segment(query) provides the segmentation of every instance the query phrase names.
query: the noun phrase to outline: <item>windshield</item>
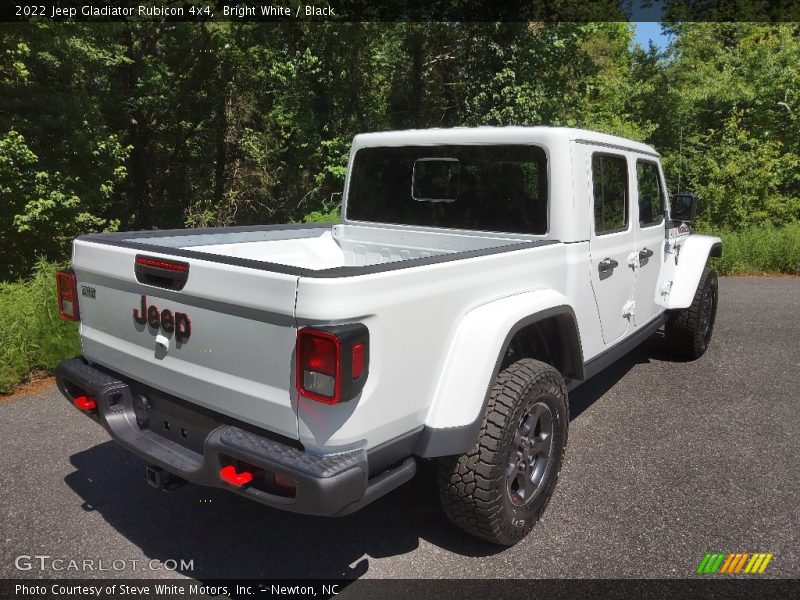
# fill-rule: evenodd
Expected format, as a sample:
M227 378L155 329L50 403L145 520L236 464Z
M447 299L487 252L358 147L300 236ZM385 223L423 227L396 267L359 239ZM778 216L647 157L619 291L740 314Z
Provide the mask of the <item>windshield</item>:
M346 217L350 220L483 231L534 234L547 234L547 173L545 151L536 145L439 145L432 146L370 147L357 150L349 182Z

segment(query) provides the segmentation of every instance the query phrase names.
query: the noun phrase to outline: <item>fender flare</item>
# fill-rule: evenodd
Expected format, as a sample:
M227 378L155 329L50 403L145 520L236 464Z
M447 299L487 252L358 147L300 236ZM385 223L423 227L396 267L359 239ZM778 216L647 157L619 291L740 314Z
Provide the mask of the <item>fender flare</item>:
M499 299L473 309L462 318L454 335L421 433L413 453L422 457L433 457L460 454L472 447L477 439L493 385L513 336L524 327L551 317L562 317L574 333L564 340L570 352L577 352L575 379L583 379L583 357L578 326L574 310L565 295L553 290L537 290Z
M665 308L669 310L684 309L691 305L705 267L709 257L722 257L722 242L720 238L711 236L692 234L681 245L673 277L673 283L668 297L665 303Z

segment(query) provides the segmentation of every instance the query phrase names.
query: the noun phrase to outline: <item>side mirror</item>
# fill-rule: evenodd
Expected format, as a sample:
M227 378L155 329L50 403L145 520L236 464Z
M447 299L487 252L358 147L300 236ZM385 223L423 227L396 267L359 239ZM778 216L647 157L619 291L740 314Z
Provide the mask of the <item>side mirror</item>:
M678 193L671 196L670 209L670 217L672 221L677 221L691 223L695 220L697 211L697 198L695 194L689 193Z

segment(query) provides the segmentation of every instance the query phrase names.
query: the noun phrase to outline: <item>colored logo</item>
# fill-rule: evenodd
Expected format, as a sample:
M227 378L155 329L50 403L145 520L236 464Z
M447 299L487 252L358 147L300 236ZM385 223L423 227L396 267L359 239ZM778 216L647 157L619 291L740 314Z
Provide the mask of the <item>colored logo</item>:
M773 557L773 553L706 553L703 559L697 568L696 573L701 574L762 574Z

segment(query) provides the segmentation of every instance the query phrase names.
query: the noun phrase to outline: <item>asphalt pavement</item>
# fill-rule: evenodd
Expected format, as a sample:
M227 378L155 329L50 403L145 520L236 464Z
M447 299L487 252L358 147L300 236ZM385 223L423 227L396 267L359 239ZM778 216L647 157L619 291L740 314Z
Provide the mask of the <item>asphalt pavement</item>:
M667 354L658 335L571 394L570 442L560 481L545 515L529 537L510 550L493 547L463 534L444 519L426 474L354 515L337 519L298 516L267 508L227 492L190 485L170 493L158 492L144 482L145 463L113 443L102 428L78 413L52 388L38 394L0 401L0 450L4 459L0 477L0 577L141 577L210 579L219 578L451 578L675 578L691 577L706 552L774 552L764 576L800 578L800 278L721 278L718 318L710 350L697 362L677 362ZM71 569L69 561L90 561L95 570Z

